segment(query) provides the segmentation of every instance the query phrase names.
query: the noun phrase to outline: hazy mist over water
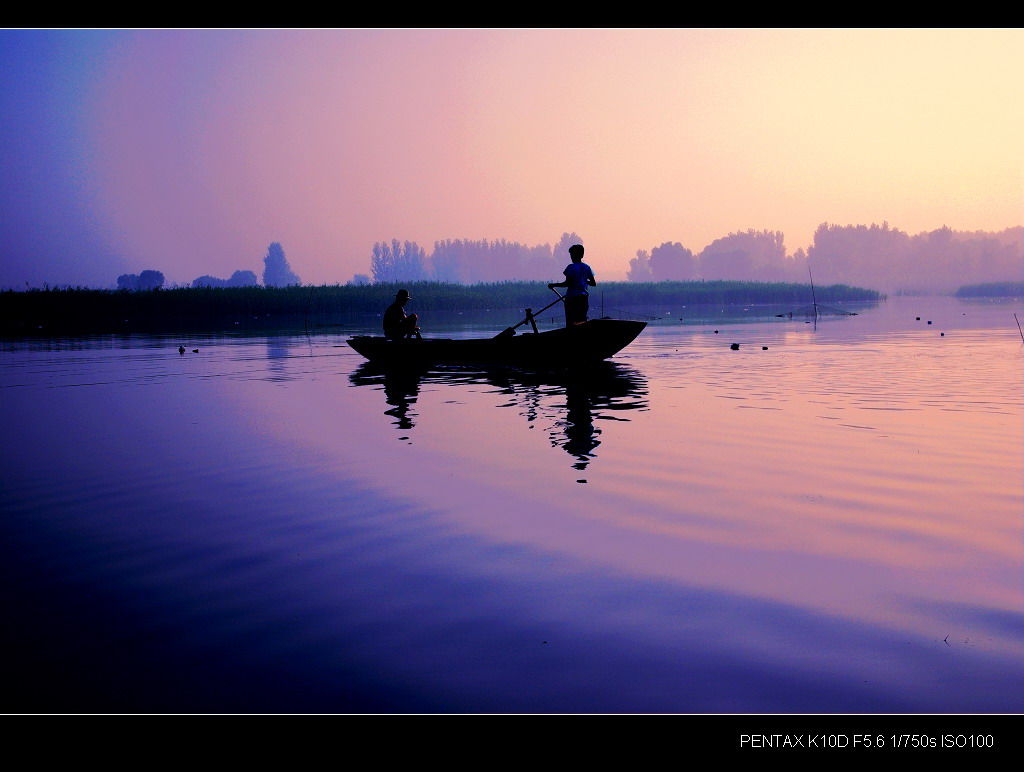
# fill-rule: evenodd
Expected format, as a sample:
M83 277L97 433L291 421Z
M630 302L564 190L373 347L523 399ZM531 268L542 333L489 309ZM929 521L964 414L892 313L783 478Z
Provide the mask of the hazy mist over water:
M1024 706L1020 515L1024 492L1023 344L1014 322L1021 303L972 303L938 298L895 298L853 317L695 323L654 322L621 354L584 375L448 367L404 376L370 367L336 335L155 337L5 341L0 356L5 425L2 493L6 585L17 589L9 604L8 710L51 712L349 712L1018 713Z

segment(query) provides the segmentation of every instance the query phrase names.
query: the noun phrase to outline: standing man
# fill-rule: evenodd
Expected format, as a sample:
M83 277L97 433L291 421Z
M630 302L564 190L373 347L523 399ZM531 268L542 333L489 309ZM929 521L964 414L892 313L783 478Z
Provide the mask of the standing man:
M397 292L395 300L385 311L383 317L383 325L385 337L389 340L398 340L415 337L420 338L417 314L407 315L404 309L405 304L412 298L406 289L401 289Z
M594 274L590 266L582 261L584 253L584 246L577 244L572 246L568 249L572 262L564 269L565 281L558 283L549 283L547 288L563 287L567 288L564 300L566 323L566 328L587 321L589 306L589 293L587 287L597 286Z

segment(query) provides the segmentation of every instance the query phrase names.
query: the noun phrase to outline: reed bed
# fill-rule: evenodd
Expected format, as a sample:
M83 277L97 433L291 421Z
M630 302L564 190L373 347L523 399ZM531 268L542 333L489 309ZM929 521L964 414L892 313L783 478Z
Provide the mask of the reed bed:
M145 291L108 290L74 287L0 291L0 333L9 336L91 333L170 332L182 330L218 330L236 327L298 327L345 321L368 315L377 316L390 304L399 288L409 289L413 299L408 308L422 315L463 311L508 311L511 316L520 316L527 306L538 310L555 298L542 281L512 281L471 285L437 282L391 284L216 288L209 287L160 289ZM651 309L667 305L722 307L740 304L806 304L810 294L806 284L729 281L647 283L604 282L592 291L592 306L606 303L609 307ZM814 288L820 302L878 301L881 297L877 291L841 285Z

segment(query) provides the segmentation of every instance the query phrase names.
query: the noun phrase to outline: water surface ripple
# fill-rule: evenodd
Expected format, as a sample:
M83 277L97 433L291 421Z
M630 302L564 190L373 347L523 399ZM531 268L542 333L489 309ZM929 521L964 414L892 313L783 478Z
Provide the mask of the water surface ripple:
M10 638L5 676L7 712L387 712L1016 713L1024 711L1024 602L1021 516L1024 499L1024 348L1012 319L1020 304L968 304L946 298L894 298L854 318L652 325L619 357L582 373L451 367L414 372L379 371L344 345L345 334L6 341L0 354L0 385L8 428L0 493Z

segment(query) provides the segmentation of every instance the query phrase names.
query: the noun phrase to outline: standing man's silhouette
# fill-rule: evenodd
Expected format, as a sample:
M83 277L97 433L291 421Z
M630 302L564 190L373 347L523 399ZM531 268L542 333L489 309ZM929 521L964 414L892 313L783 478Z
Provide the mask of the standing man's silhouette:
M564 303L565 307L566 327L587 321L589 306L589 295L587 287L597 286L594 274L590 266L582 261L584 253L584 247L579 244L571 246L568 250L572 261L563 272L566 278L562 283L548 283L549 290L555 287L567 287Z

